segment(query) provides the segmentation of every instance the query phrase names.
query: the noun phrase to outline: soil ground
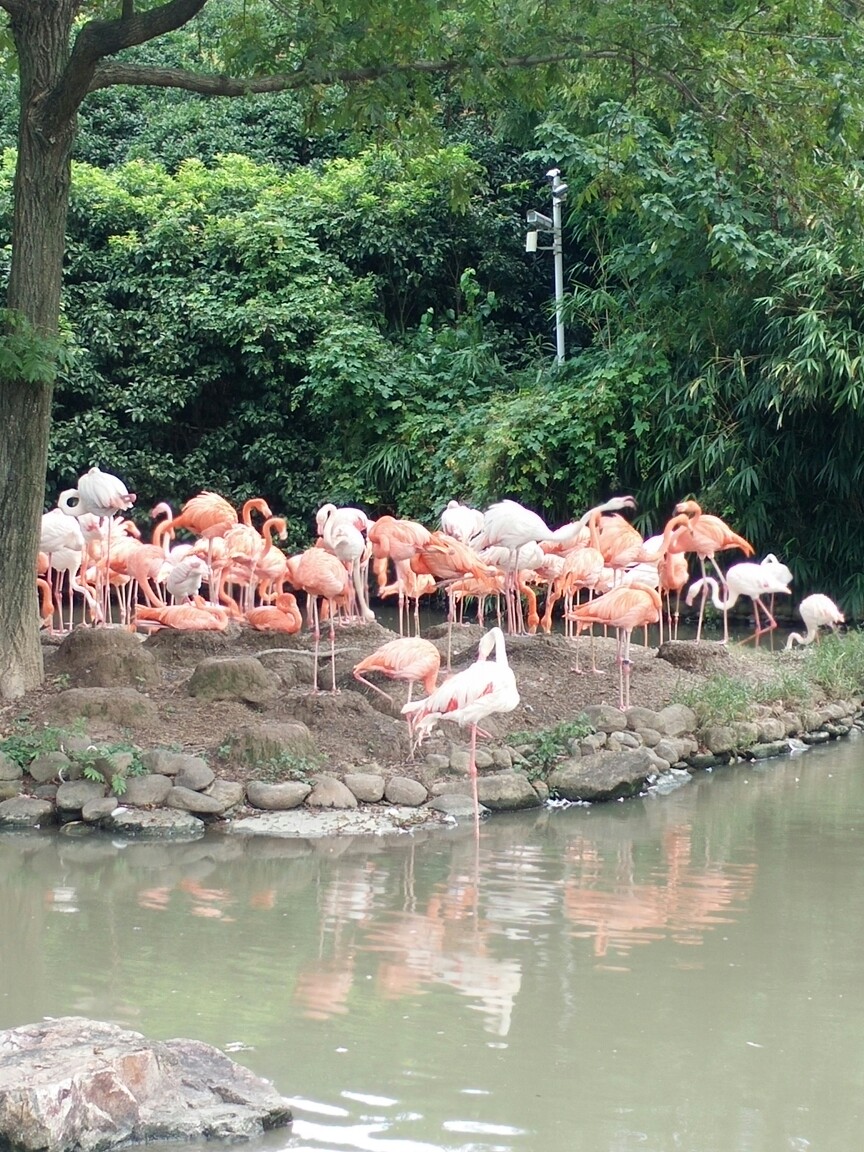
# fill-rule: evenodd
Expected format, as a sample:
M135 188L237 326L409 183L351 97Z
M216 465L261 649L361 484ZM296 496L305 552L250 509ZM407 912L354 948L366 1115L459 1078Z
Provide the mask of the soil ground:
M142 641L156 655L161 673L160 683L142 689L157 705L159 719L122 733L88 722L85 730L94 739L131 740L140 747L165 746L205 755L218 773L242 779L244 769L226 761L225 749L233 733L251 724L300 720L310 728L324 765L337 770L363 770L376 765L386 772L400 771L422 778L425 755L467 745L468 732L443 722L411 762L406 725L398 710L407 697L407 685L377 677L378 684L393 697L394 703L358 683L351 674L355 663L397 634L376 624L340 626L335 634L337 694L330 693L329 641L323 635L318 679L322 690L312 693L312 638L305 633L288 637L236 628L226 633L179 633L164 628ZM619 705L615 638L594 639L597 673L592 672L591 639L583 636L578 645L582 674L575 672L575 642L555 634L507 637L507 650L521 696L520 706L510 714L494 717L484 726L496 743L520 732L542 730L575 718L589 704ZM632 648L631 705L659 709L672 702L686 702L689 693L718 672L753 682L772 675L781 653L707 641L682 641L660 647L645 647L635 635ZM189 695L186 685L196 665L206 657L254 655L279 676L281 687L272 699L252 705L236 700L203 700ZM85 683L56 670L59 640L44 636L45 681L40 690L0 708L0 740L20 722L39 728L50 722L52 698L65 689ZM454 627L451 642L451 668L455 671L474 661L482 628L475 624ZM446 671L447 626L437 624L425 632L442 650L442 678Z

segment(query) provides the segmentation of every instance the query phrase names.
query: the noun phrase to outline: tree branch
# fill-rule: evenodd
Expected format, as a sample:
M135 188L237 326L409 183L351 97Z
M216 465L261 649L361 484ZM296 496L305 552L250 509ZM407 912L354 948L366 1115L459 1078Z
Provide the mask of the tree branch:
M443 74L454 73L472 65L470 61L459 57L437 60L418 60L402 63L384 64L365 67L337 69L322 73L301 69L285 74L239 78L220 74L199 73L180 69L147 67L113 62L100 64L94 71L89 91L120 85L130 85L177 88L209 96L237 96L295 90L314 83L318 85L364 83L389 75L411 73ZM505 58L495 62L498 68L529 68L581 58L584 51L575 50L547 55L529 55Z
M134 0L123 0L120 18L113 20L93 20L86 22L79 32L62 79L53 92L46 98L41 113L43 133L52 134L55 126L67 121L74 115L88 91L100 61L125 49L142 44L182 27L203 9L208 0L172 0L143 12L135 12ZM0 4L7 6L17 0L0 0Z

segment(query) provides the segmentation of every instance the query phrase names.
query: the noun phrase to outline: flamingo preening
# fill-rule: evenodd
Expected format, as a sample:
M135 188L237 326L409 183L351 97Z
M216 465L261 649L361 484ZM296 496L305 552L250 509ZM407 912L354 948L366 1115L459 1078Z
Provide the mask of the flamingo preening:
M478 659L467 668L451 676L423 700L405 704L401 711L410 721L418 745L438 722L445 719L470 728L471 736L469 771L472 785L475 831L479 829L479 805L476 760L476 744L479 722L488 716L512 711L518 706L520 699L515 676L508 663L503 631L495 626L481 638L478 650ZM487 659L494 650L495 660Z

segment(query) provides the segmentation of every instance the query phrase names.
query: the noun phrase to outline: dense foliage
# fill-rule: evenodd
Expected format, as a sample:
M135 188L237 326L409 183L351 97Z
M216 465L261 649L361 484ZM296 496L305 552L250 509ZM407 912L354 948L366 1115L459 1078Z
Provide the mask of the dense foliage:
M285 68L284 44L321 80L307 92L213 102L187 93L121 88L96 93L84 105L78 139L64 301L70 351L61 373L48 481L49 499L93 462L118 473L148 501L179 500L210 486L237 500L260 492L292 517L295 542L306 536L311 511L326 498L431 519L453 495L480 503L511 495L557 521L614 490L636 492L643 531L656 531L677 500L691 495L794 568L798 590L832 592L850 612L864 613L864 521L860 516L864 387L862 280L860 15L856 5L668 3L540 6L520 0L493 16L472 5L415 3L393 7L393 25L342 18L357 5L308 5L304 13L253 1L213 5L159 56L180 65L217 55L233 67ZM568 363L556 368L549 349L551 260L522 252L525 208L544 207L543 171L554 161L569 182L566 223ZM457 30L464 59L475 51L476 77L459 64L459 95L449 75L420 84L406 69L355 87L330 83L333 59L353 60L357 48L403 64L431 42L443 51ZM480 74L493 51L547 51L554 41L563 57L538 80L526 68L503 69L492 86ZM13 160L6 156L1 194L8 197Z

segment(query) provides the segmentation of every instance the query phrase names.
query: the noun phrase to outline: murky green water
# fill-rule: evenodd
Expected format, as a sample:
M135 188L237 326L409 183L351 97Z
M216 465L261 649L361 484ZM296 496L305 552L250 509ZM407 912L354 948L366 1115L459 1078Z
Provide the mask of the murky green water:
M678 1152L850 1152L861 1145L864 1122L864 741L851 740L789 759L705 775L672 794L608 806L578 807L486 822L476 847L470 829L406 838L308 843L216 837L188 845L146 845L59 836L0 836L0 1028L37 1020L46 1015L82 1014L134 1027L150 1037L189 1036L226 1048L296 1102L294 1131L269 1134L265 1147L402 1152L449 1149L513 1152Z

